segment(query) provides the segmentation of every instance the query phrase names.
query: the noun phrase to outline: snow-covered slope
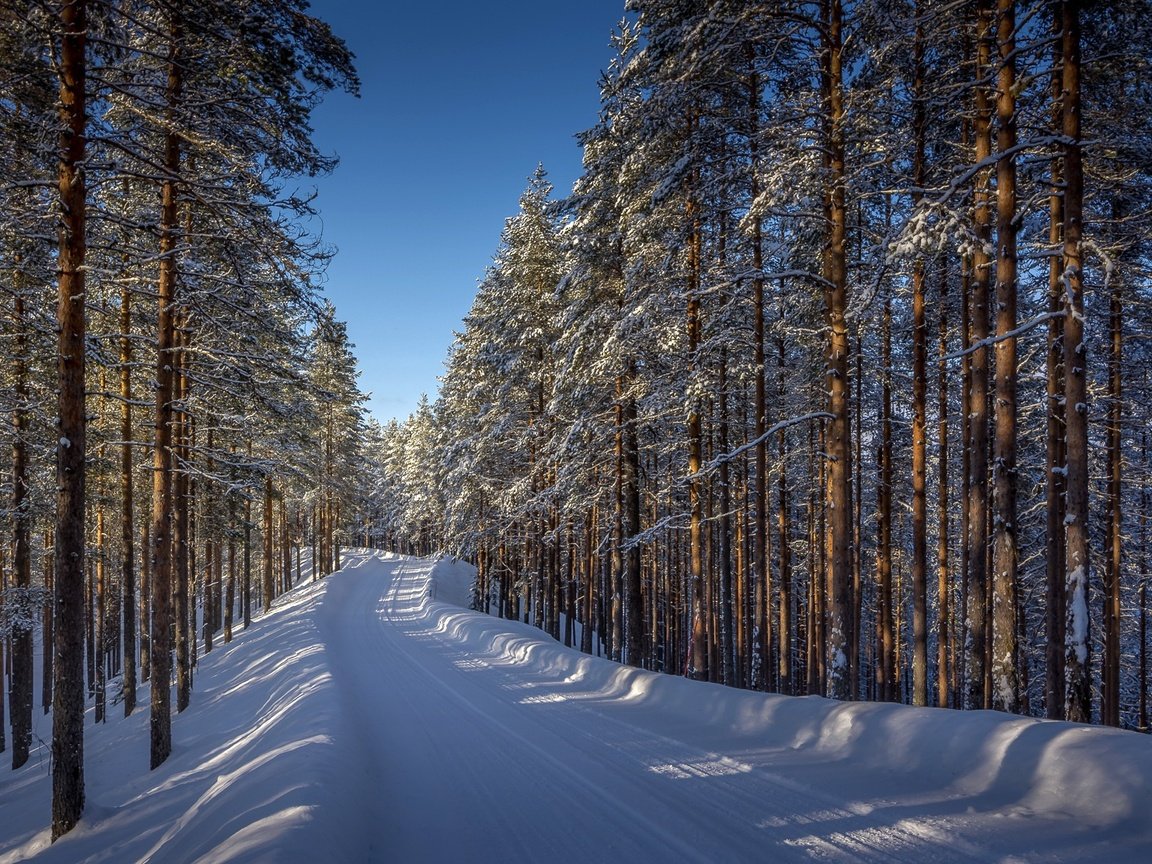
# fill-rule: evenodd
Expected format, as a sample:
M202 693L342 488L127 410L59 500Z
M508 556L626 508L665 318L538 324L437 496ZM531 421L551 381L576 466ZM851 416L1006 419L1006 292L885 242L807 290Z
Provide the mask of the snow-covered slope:
M201 659L192 707L174 720L174 755L154 773L147 770L147 710L88 729L88 806L80 826L56 844L48 845L49 783L46 749L19 772L0 771L0 861L276 861L897 861L1152 861L1152 739L1134 734L978 712L966 713L753 694L630 669L565 649L535 629L464 610L471 576L467 565L354 552L342 572L296 589L232 643Z

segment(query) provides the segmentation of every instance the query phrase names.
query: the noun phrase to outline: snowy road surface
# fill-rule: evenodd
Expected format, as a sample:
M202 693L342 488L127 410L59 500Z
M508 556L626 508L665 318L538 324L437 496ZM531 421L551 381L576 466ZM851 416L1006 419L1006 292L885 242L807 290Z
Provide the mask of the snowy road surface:
M1152 862L1152 747L1146 736L974 712L954 712L764 696L629 669L565 649L532 628L460 609L468 578L465 566L357 552L341 573L298 589L230 646L203 658L193 708L176 719L174 756L156 772L146 772L146 711L89 732L89 808L75 833L48 847L45 771L21 771L0 780L0 861L123 861L650 862Z

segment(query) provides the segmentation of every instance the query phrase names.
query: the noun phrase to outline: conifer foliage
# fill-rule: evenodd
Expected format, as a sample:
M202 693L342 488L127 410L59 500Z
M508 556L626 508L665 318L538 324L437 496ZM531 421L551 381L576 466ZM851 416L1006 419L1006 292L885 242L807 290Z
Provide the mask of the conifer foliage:
M478 564L477 608L537 624L568 644L644 667L764 690L1011 711L1147 729L1148 448L1149 220L1149 6L1145 3L894 0L791 2L632 0L614 39L616 57L602 77L600 122L581 135L585 170L568 197L552 203L542 171L532 177L448 358L439 398L404 423L378 430L390 461L380 482L374 530L397 549L445 548Z

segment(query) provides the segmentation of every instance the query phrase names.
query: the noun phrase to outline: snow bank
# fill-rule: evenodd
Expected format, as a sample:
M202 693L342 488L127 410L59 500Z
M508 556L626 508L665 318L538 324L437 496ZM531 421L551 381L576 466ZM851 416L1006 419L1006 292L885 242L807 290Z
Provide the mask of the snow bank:
M157 770L148 771L148 687L140 688L138 708L130 718L119 717L121 706L109 707L109 722L96 727L86 715L86 807L79 826L52 845L48 829L51 789L48 742L42 741L28 764L19 771L0 770L0 864L23 862L206 862L227 860L293 862L355 859L342 851L351 834L341 807L329 806L333 795L356 765L333 744L332 734L341 722L329 668L316 627L316 610L330 583L326 580L302 585L277 600L270 614L257 617L248 631L239 631L232 643L200 658L191 707L173 718L173 752ZM37 713L38 725L50 729L50 718Z
M434 558L434 564L429 574L427 598L465 608L471 608L473 586L476 576L475 566L453 557Z
M467 605L467 595L440 586L459 586L472 572L468 565L444 560L431 567L424 612L432 629L445 634L487 663L535 673L541 700L576 700L632 706L660 719L668 735L690 726L695 737L712 734L717 750L730 750L733 744L777 751L779 763L803 764L805 776L826 775L833 783L841 774L846 780L845 795L867 799L890 795L925 803L963 800L972 811L1073 820L1090 829L1107 829L1112 837L1127 835L1152 844L1152 738L1131 732L982 711L967 712L876 703L843 703L818 697L788 697L740 690L627 667L564 647L529 625L458 608ZM865 788L852 789L852 777L865 775ZM455 596L455 606L432 600Z

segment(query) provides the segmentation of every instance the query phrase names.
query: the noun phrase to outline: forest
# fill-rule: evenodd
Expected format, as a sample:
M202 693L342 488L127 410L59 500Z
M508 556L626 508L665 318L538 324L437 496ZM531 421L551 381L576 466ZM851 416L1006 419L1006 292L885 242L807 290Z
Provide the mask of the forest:
M439 392L402 423L369 418L347 329L321 290L333 251L319 239L310 180L336 168L312 141L311 113L327 93L360 89L350 50L301 0L0 0L0 410L7 423L0 459L0 671L0 746L20 769L33 749L33 712L51 713L52 840L72 830L84 811L84 716L131 715L148 685L148 762L154 770L172 755L172 718L191 704L197 664L302 578L335 572L352 545L474 563L473 608L531 624L567 645L633 666L755 691L1006 712L1149 731L1147 599L1152 521L1149 355L1152 326L1152 6L1145 0L629 0L601 80L599 122L579 135L584 173L558 196L542 166L531 177L447 357Z
M171 717L189 705L197 654L227 641L299 576L301 549L307 545L319 574L337 569L341 545L365 498L367 420L347 330L319 289L331 250L316 240L308 221L315 212L306 181L336 165L311 142L310 112L327 91L359 89L350 52L301 2L135 2L4 0L0 9L0 286L4 299L0 327L0 407L6 422L1 495L5 537L0 549L0 669L6 670L10 738L0 727L0 750L10 749L14 770L29 760L34 704L52 712L53 840L75 826L84 806L83 722L86 703L102 723L110 710L133 713L139 684L172 679L174 687L149 687L150 741L140 743L155 769L171 753ZM34 657L42 657L42 693L33 693Z
M580 135L585 169L571 193L555 201L543 168L531 178L448 356L438 399L384 430L383 541L414 552L446 548L477 562L475 605L624 663L757 690L1009 712L1148 730L1149 419L1150 59L1152 10L1144 3L882 0L813 3L634 0L614 39L617 57L602 77L600 122Z

